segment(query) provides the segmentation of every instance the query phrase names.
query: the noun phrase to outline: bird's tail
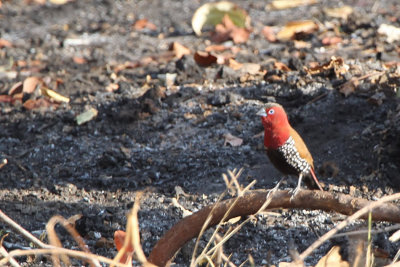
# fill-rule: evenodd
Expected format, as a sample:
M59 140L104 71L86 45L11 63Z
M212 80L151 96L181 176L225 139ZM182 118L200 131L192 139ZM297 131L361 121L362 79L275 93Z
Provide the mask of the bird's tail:
M313 189L318 189L322 191L323 191L322 187L319 182L316 176L313 168L311 168L309 172L312 178L312 180L310 177L306 177L309 179L305 179L305 182L308 188Z

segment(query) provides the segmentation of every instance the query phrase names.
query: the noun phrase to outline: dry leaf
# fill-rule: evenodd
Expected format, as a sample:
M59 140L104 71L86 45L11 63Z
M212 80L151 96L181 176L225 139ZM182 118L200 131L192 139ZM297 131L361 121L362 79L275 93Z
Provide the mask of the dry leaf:
M205 67L207 67L217 62L217 57L207 52L199 51L197 51L194 55L194 59L196 63L200 66Z
M124 242L125 242L126 234L125 232L121 230L117 230L114 234L114 243L117 250L120 251L120 250L123 246ZM134 251L134 249L132 246L132 242L129 242L129 244L126 251L122 257L121 258L119 262L122 263L126 264L131 262L132 258L132 255Z
M344 59L339 57L337 58L333 56L332 56L330 61L322 65L316 65L312 67L304 69L310 74L313 75L321 73L325 71L333 69L337 78L349 71L349 67L350 69L349 65L345 64Z
M0 48L7 47L12 47L12 43L11 42L4 39L0 39Z
M17 94L22 93L23 88L23 84L20 80L20 82L18 82L12 86L10 90L8 91L8 95L12 95L10 96Z
M83 64L87 63L87 60L85 58L74 56L73 59L74 63L79 64Z
M303 33L309 34L314 32L318 29L318 25L314 22L311 20L305 20L303 21L296 21L288 22L282 30L278 32L277 37L279 40L283 41L293 39L296 34Z
M274 62L274 67L279 70L286 71L291 71L291 69L285 64L281 62Z
M239 146L241 146L243 142L243 139L237 137L230 134L231 133L227 133L225 134L224 135L225 140L224 142L224 146L228 145L228 144L234 147Z
M219 43L224 42L230 39L232 39L235 44L239 43L243 43L247 41L250 35L250 31L244 28L241 28L236 26L228 15L225 15L222 20L221 24L217 24L215 28L215 30L211 37L212 41Z
M241 70L240 68L241 73L246 73L251 75L264 74L261 71L261 65L256 63L243 63L242 66Z
M339 92L343 94L346 97L355 92L355 91L359 84L359 80L358 79L353 77L354 78L352 78L341 86L339 90Z
M191 53L190 49L189 49L186 47L177 42L173 42L170 47L170 50L174 52L176 58L180 59L185 55L189 55Z
M82 113L77 116L76 117L77 124L80 125L87 122L91 120L97 116L98 112L95 108L90 108L90 109Z
M29 77L25 79L23 83L23 92L25 93L32 94L35 90L38 85L39 85L40 79L37 77Z
M348 267L350 266L348 262L342 260L340 253L339 255L340 248L339 246L335 246L331 248L331 249L325 256L321 258L315 267Z
M240 70L238 69L242 68L243 64L242 64L231 58L229 58L228 61L228 66L233 69L236 70Z
M211 46L207 46L205 49L206 52L222 52L226 50L230 49L230 48L224 45L209 45Z
M157 30L157 26L154 24L150 22L146 19L139 19L134 23L133 28L136 30L142 30L146 28L153 31Z
M273 1L267 5L266 9L274 9L278 10L285 9L293 8L299 6L308 5L312 5L317 3L319 1L315 0L275 0Z
M38 98L40 99L29 99L23 103L23 107L28 110L30 110L42 108L57 107L58 105L54 103L52 103L46 99L42 98Z
M324 8L323 10L327 16L333 17L336 18L340 18L347 19L347 17L353 13L353 8L350 6L345 5L340 7L334 8Z
M277 40L275 33L272 27L268 26L264 26L262 30L262 34L265 38L267 40L270 42L276 42Z
M342 38L337 36L334 36L330 37L324 37L321 42L322 42L322 44L326 46L335 45L342 42Z
M383 104L383 102L386 98L385 94L382 92L376 92L375 94L371 96L368 100L368 102L377 106L379 106Z
M13 98L11 95L0 95L0 103L12 103L14 99Z
M48 88L44 87L42 87L41 90L42 94L49 97L50 98L57 102L62 102L69 103L70 99L67 97L63 96L60 94Z
M206 3L196 10L192 18L192 27L197 36L201 36L201 31L204 25L212 25L214 26L222 22L223 16L228 15L233 22L237 27L244 28L249 28L250 24L250 18L245 10L239 7L235 4L227 1L222 1L220 2L210 3Z

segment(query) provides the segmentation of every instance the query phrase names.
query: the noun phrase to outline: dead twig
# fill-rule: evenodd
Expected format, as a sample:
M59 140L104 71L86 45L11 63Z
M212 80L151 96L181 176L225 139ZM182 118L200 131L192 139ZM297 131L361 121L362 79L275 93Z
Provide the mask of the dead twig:
M27 239L36 245L37 247L42 248L51 248L53 247L49 245L44 243L30 233L18 224L15 222L13 220L0 210L0 219L10 226L19 233Z

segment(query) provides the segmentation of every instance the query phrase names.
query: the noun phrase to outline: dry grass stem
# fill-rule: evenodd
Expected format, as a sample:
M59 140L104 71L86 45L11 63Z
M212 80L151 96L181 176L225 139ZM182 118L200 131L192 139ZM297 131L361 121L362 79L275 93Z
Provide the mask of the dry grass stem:
M52 217L46 225L46 229L50 245L57 247L62 247L60 240L59 240L55 231L55 225L58 223L66 229L76 242L81 250L85 252L90 253L90 251L86 245L83 239L76 230L71 222L75 220L80 217L74 216L72 218L66 219L61 216L57 215ZM53 264L58 267L59 264L59 258L55 255L52 256ZM70 265L69 260L65 255L61 255L62 260L66 265ZM90 266L97 266L100 264L97 262L90 262Z
M126 267L129 265L118 263L114 263L113 260L102 256L81 251L72 250L63 248L56 247L41 249L21 250L12 250L6 258L0 260L0 266L5 266L9 262L11 258L19 256L40 255L49 254L47 255L54 254L61 255L61 254L80 259L85 261L96 260L100 262L103 262L107 264L113 264L119 267Z
M0 219L10 226L19 233L27 239L38 247L41 248L50 248L51 246L47 244L44 243L30 233L18 224L15 222L4 213L0 210Z
M211 245L220 229L231 211L235 206L240 197L256 183L256 181L252 181L248 186L242 190L241 190L239 194L235 200L230 206L221 219L217 226L208 242L202 252L198 257L197 259L201 259L206 253ZM228 172L231 178L231 181L237 181L238 176L242 173L242 169L240 169L236 174L236 169L232 172ZM195 260L195 265L199 261ZM209 213L212 214L212 212ZM225 240L224 242L227 240L223 239ZM214 246L217 247L217 246L218 245Z
M1 246L0 249L0 255L5 258L9 257L9 259L9 262L12 267L21 267L16 260L12 257L10 257L9 256L9 254L3 246Z

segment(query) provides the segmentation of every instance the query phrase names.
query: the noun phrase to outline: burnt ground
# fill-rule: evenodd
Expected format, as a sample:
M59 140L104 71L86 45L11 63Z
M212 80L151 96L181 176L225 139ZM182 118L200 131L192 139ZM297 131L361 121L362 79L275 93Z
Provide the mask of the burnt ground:
M385 23L400 27L400 8L396 1L344 1L354 7L354 13L347 19L334 19L325 15L322 8L335 5L328 0L312 6L279 11L265 11L265 1L240 2L252 19L253 33L235 57L238 62L259 64L268 74L243 79L243 75L222 64L199 68L191 54L179 59L160 60L171 42L177 41L194 51L203 50L210 43L207 36L195 37L189 21L193 13L201 3L194 1L78 1L59 6L48 3L43 5L29 4L23 1L5 1L0 9L0 37L11 42L14 46L0 48L0 94L6 94L13 85L29 76L37 76L51 81L60 80L57 92L70 98L70 103L54 107L30 110L17 103L0 103L0 154L9 161L0 171L0 206L3 211L28 230L38 235L43 232L47 221L56 214L67 217L77 214L83 215L76 225L92 252L109 257L116 254L112 241L114 230L125 229L126 215L132 205L136 191L146 191L139 214L141 237L144 250L147 254L165 231L182 218L182 211L171 203L178 185L187 195L179 195L179 203L190 211L196 211L215 201L225 188L221 175L229 169L244 168L240 181L244 186L257 179L256 188L271 188L281 176L270 164L263 150L260 119L254 114L268 101L277 101L286 107L292 124L302 135L313 155L319 178L329 191L342 192L369 199L375 199L398 191L400 183L400 107L395 88L399 88L399 42L388 43L385 36L377 33L378 26ZM225 254L232 254L233 263L243 262L251 254L257 265L291 260L288 251L292 243L300 252L343 219L341 215L319 211L281 210L273 215L259 216L257 221L247 225L224 246ZM317 21L322 25L318 31L300 38L312 45L308 48L295 48L293 41L270 43L260 33L264 25L283 26L285 22L305 18ZM311 76L302 69L311 62L326 63L333 56L342 57L351 70L339 78L330 70ZM306 263L314 265L334 244L342 246L345 259L351 259L352 238L343 237L330 240L315 252ZM389 232L374 235L374 247L383 250L391 260L399 247L399 243L389 243ZM349 79L375 72L384 72L381 76L362 79L355 91L345 98L338 90ZM321 39L336 24L344 43L331 47L323 46ZM98 109L98 117L78 127L74 117L90 107ZM9 249L30 246L22 237L11 231L4 244ZM136 62L146 57L157 58L148 64L125 69L113 74L115 66L128 62ZM190 245L178 254L174 262L181 266L187 265L192 252ZM157 26L155 30L145 29L140 31L132 28L133 22L145 18ZM239 147L224 146L224 133L230 133L244 140ZM175 84L166 88L160 74L177 73ZM59 235L65 247L75 247L75 242L61 229ZM366 229L366 222L356 220L346 230ZM276 70L274 60L287 64L292 71ZM117 82L119 90L107 93L106 87ZM45 257L30 264L39 265L51 264ZM297 182L293 178L281 187L293 188ZM85 58L86 64L76 64L74 57ZM387 223L373 223L376 228L391 225ZM2 233L11 229L0 223ZM383 66L395 62L389 69ZM76 40L87 43L76 44Z

